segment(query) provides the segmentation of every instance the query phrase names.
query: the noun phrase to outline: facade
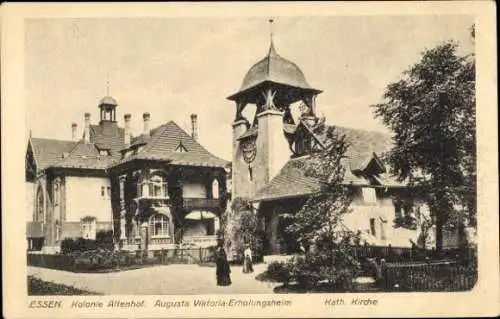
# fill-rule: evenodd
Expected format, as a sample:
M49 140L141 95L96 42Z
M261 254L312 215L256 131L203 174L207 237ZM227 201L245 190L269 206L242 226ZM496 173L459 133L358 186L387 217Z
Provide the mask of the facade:
M233 196L248 198L253 202L265 233L264 248L266 254L286 253L295 252L299 243L283 231L292 220L288 217L296 213L310 196L319 190L319 181L305 175L305 166L311 152L322 149L327 142L326 137L314 133L319 120L316 114L316 98L321 91L310 86L302 72L297 65L277 54L272 38L268 54L248 71L238 92L227 98L236 103L236 113L233 128L232 181L233 185ZM359 233L365 244L406 247L414 244L432 246L432 236L422 236L430 217L427 206L411 189L388 174L388 170L380 157L392 147L390 136L375 132L335 126L336 130L345 135L349 144L346 162L345 186L351 188L354 198L351 207L352 212L344 218L342 227ZM254 106L255 117L250 121L242 115L243 109ZM452 234L446 237L450 246L456 245L456 236ZM297 116L292 115L298 108L300 112Z
M117 244L126 249L151 250L165 248L181 243L189 243L202 246L214 243L218 225L219 214L225 210L227 198L226 181L227 162L210 153L197 142L197 117L193 114L191 118L193 130L190 135L172 121L151 129L149 127L150 114L143 113L144 130L141 135L133 137L130 133L130 114L124 116L124 127L119 127L116 118L117 103L112 97L104 97L99 104L100 120L97 125L91 124L90 114L86 112L83 138L76 137L77 124L72 124L72 140L68 141L30 137L26 154L26 172L28 209L32 212L27 224L28 250L58 251L62 239L80 237L94 240L98 231L105 230L112 231Z

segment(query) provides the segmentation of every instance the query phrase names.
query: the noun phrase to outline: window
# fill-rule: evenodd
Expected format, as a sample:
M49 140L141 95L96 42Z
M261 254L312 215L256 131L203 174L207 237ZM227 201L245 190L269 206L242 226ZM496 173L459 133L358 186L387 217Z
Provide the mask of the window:
M36 209L34 219L34 221L40 222L44 222L44 196L43 191L41 187L39 187L37 192L36 203Z
M377 199L376 198L376 193L374 188L364 187L362 189L363 199L365 203L376 203Z
M111 186L107 186L107 197L108 199L111 198Z
M109 150L99 150L99 155L104 156L109 156L110 154Z
M402 206L401 202L397 201L394 203L395 211L395 215L396 219L398 219L402 218Z
M164 182L163 176L155 175L151 178L150 189L149 193L151 197L167 197L167 184L168 183Z
M101 197L104 197L105 195L105 186L101 186Z
M219 192L220 192L218 180L216 179L215 178L212 184L212 198L214 199L218 199L219 197Z
M55 226L55 239L56 241L60 241L61 235L61 226L58 219L57 221L56 219Z
M169 236L169 220L167 216L160 214L156 214L151 217L150 222L150 227L149 231L151 236Z
M387 222L386 220L382 220L382 219L381 217L380 228L380 236L382 240L386 240L387 238L386 239L385 229L385 225Z
M57 178L54 182L53 190L54 188L53 195L54 196L53 201L55 206L59 205L60 197L60 180L58 179Z
M374 218L371 218L370 221L370 229L371 233L375 238L376 236L375 220Z
M95 240L96 236L96 218L94 217L83 217L81 221L81 234L84 239L91 239Z
M125 181L125 177L121 176L119 181L120 185L119 188L120 186L120 199L123 200L124 198L124 193Z

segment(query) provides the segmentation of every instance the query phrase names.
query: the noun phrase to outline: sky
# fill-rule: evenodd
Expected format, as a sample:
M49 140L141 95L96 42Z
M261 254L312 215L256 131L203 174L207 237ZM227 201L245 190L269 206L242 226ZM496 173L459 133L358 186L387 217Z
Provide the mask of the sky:
M25 26L25 81L26 133L31 132L32 136L67 140L71 139L71 123L78 123L78 133L82 134L85 112L91 112L93 124L99 121L98 101L108 93L118 102L117 121L123 127L123 114L132 113L132 132L139 135L143 129L142 112L151 113L151 128L172 120L189 132L191 113L197 113L199 141L214 154L227 160L231 159L232 135L231 125L235 114L235 104L225 98L239 90L245 75L252 65L264 57L269 49L270 28L267 19L259 18L137 18L35 19L27 20ZM370 105L381 102L385 87L400 78L402 72L418 61L422 51L450 39L459 42L461 55L473 52L474 46L469 29L474 22L472 16L448 15L378 16L274 17L273 31L275 48L281 56L297 64L311 86L324 91L317 97L317 113L326 116L327 123L376 131L389 132L374 115Z

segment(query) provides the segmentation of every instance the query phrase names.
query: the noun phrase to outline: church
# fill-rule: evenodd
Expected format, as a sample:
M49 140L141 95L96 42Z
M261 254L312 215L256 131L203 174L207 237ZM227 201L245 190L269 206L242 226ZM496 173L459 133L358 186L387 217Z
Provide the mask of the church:
M215 245L220 213L226 210L228 194L226 186L226 177L229 163L215 156L197 142L197 114L191 114L192 131L189 135L174 122L170 121L152 129L149 125L151 114L143 113L143 133L137 136L131 136L131 114L124 114L124 127L119 127L116 117L118 103L111 97L105 96L98 105L100 116L98 124L91 123L91 113L84 113L84 128L82 136L77 135L77 123L71 124L72 140L60 140L29 137L26 155L26 178L32 215L27 224L27 234L28 250L41 250L48 253L59 252L61 239L81 237L94 240L98 231L111 231L122 249L147 251L172 247L181 242L200 246Z
M232 196L249 199L257 213L264 235L264 254L288 254L298 251L298 241L284 230L293 220L292 216L300 210L310 196L319 190L320 181L305 174L305 168L311 152L321 150L327 142L326 136L315 133L314 127L321 121L316 114L316 97L323 92L311 86L298 66L280 55L276 49L271 35L270 47L267 54L249 69L238 92L228 97L235 105L235 117L232 126L233 131L232 176ZM405 183L398 182L396 178L390 175L388 168L382 159L382 154L390 150L392 146L391 136L381 133L345 127L333 126L338 133L345 135L348 143L345 165L344 185L351 190L354 197L350 208L352 213L346 214L341 224L342 229L358 233L363 243L378 246L409 247L416 245L431 247L435 245L428 207L423 200L411 192ZM445 234L445 246L455 246L457 241L456 233ZM254 116L250 120L242 115L247 108L254 110Z
M77 124L72 124L72 140L58 140L30 137L26 153L26 180L29 186L28 195L30 218L27 224L28 250L57 251L63 238L72 237L94 238L99 230L111 230L122 249L149 251L174 247L181 242L205 247L215 244L221 216L228 209L230 198L249 198L260 221L264 236L264 254L285 254L297 251L298 242L283 230L292 222L291 218L319 188L319 181L305 174L305 166L313 151L321 150L328 141L314 130L319 121L316 109L316 99L322 91L311 86L298 66L278 53L271 36L270 46L266 55L249 69L239 90L227 98L235 103L235 116L232 125L232 160L228 162L213 155L197 142L197 115L191 114L192 130L189 134L172 121L150 129L150 113L143 113L143 133L137 136L130 134L130 114L124 114L122 127L116 120L118 104L111 96L104 97L99 104L99 122L93 125L90 113L85 113L83 135L77 135ZM350 213L345 216L341 226L346 230L356 231L367 245L409 247L415 244L433 247L432 236L421 236L430 220L429 209L422 199L408 191L408 187L391 176L382 155L393 147L391 137L382 133L337 126L336 131L346 136L348 145L344 183L354 195ZM457 234L447 234L444 246L457 246ZM250 120L244 117L250 112L254 114Z

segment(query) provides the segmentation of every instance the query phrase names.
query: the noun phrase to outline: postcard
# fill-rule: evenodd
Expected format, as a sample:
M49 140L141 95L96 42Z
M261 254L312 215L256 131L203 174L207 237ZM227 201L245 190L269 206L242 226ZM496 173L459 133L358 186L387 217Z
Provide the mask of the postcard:
M331 317L425 317L499 315L499 280L496 38L494 3L485 1L372 2L156 3L7 3L2 5L2 212L3 292L6 318Z

